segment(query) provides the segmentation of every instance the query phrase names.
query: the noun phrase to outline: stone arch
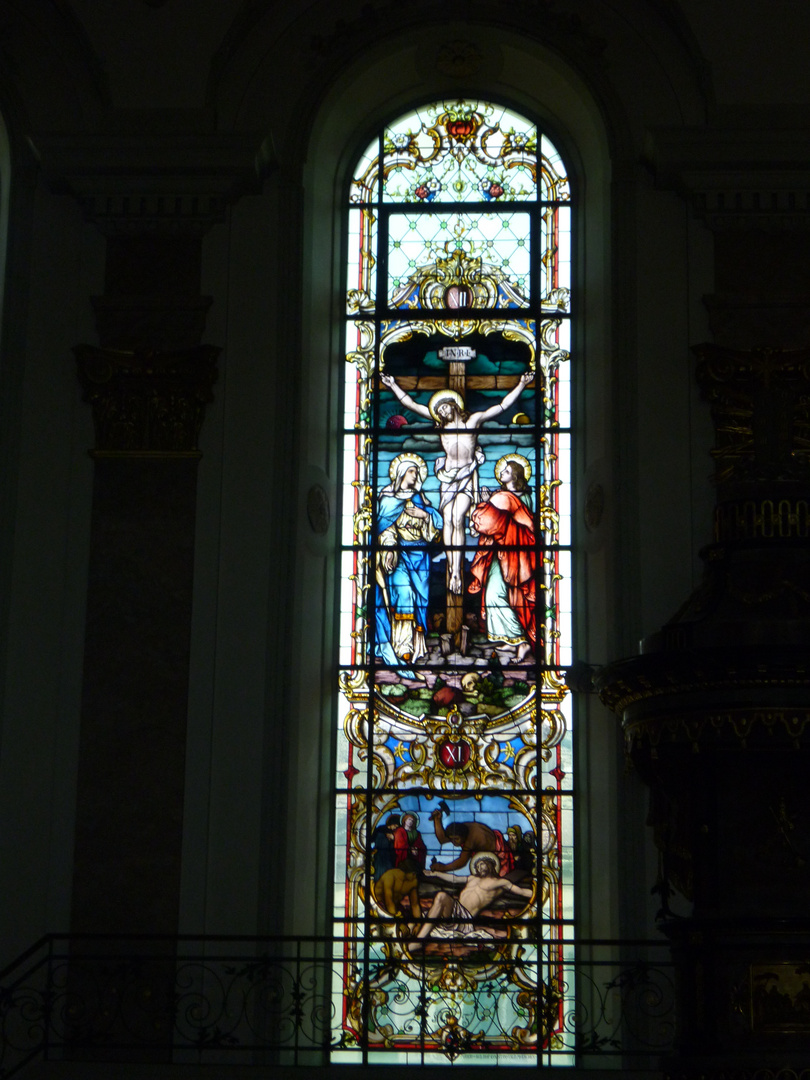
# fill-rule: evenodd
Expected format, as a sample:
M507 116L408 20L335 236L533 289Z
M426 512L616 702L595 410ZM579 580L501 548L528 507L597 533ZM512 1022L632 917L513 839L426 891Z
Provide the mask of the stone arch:
M300 506L312 484L321 484L337 507L336 470L337 391L340 381L339 319L336 311L342 267L341 187L348 165L380 116L396 116L408 104L444 93L458 82L440 74L429 81L414 55L419 49L418 38L400 44L398 50L378 50L376 63L357 64L332 85L313 123L302 172L304 193L303 290L300 346L302 399L294 441L305 453L294 502ZM598 107L581 78L549 54L524 47L512 36L504 33L497 45L480 49L483 57L478 73L464 79L482 97L505 101L546 123L551 138L573 166L574 182L581 190L583 206L579 238L578 279L587 283L593 314L586 334L582 325L576 331L588 354L580 371L591 370L587 380L579 379L579 395L607 401L610 395L585 381L608 381L608 372L600 369L599 358L610 354L610 320L597 313L610 311L609 282L602 269L610 260L609 141ZM329 684L333 677L333 632L328 613L316 639L323 645L290 659L299 679L290 683L290 712L303 722L287 733L287 751L300 770L296 789L313 790L315 760L306 752L314 743L322 748L318 761L328 752L334 715ZM296 584L293 609L312 628L312 608L333 595L334 569L326 553L332 546L314 542L305 516L299 512L298 557L291 578ZM307 799L292 816L308 835L318 838L319 878L330 880L329 809ZM316 888L296 906L296 930L319 927L325 911L325 898ZM293 841L288 841L287 875L296 873ZM595 758L605 755L596 745L589 750ZM486 56L496 71L490 78ZM375 95L373 86L388 92ZM522 69L522 78L509 73ZM392 79L391 70L404 73Z
M698 61L669 23L650 22L637 3L641 29L627 36L627 14L599 4L587 13L587 31L563 17L538 20L530 4L492 12L475 2L464 21L384 6L368 24L340 23L326 3L294 8L252 4L229 34L213 63L209 91L221 130L252 133L267 165L263 194L243 199L232 211L228 236L232 292L243 315L229 325L229 355L263 359L239 374L257 438L239 446L239 486L268 470L278 479L277 505L258 504L251 520L261 538L237 572L267 585L266 631L257 639L266 656L264 683L249 686L245 698L264 710L264 732L254 730L255 714L236 718L223 701L213 706L223 748L238 746L255 779L261 757L262 842L245 846L263 854L245 870L244 908L234 924L296 932L322 932L327 919L331 859L328 792L331 751L332 631L329 615L335 585L327 554L334 550L336 392L339 381L339 299L343 239L338 206L347 168L375 126L418 101L448 93L495 97L545 124L582 188L583 222L577 248L578 286L584 290L586 320L578 327L585 359L578 403L593 420L576 467L579 478L578 543L587 555L589 585L579 617L578 655L596 660L629 650L638 624L637 511L634 377L639 362L635 315L637 282L636 213L645 173L639 164L648 123L697 123L706 108ZM615 733L586 701L588 759L600 762L599 777L584 775L595 796L581 824L583 850L591 851L594 887L583 890L593 932L617 934L616 905L623 861L642 882L649 876L644 853L620 860L617 817L599 813L606 800L615 802L621 766ZM219 846L211 855L208 887L216 893L215 868L233 862L225 840L235 819L226 794L215 783L206 810ZM483 57L456 77L435 63L435 40L469 42ZM326 532L313 530L308 509L313 490L329 501L332 523ZM227 578L229 553L224 549L216 571ZM274 418L261 428L260 402ZM263 279L277 282L262 301ZM225 910L222 895L210 911Z

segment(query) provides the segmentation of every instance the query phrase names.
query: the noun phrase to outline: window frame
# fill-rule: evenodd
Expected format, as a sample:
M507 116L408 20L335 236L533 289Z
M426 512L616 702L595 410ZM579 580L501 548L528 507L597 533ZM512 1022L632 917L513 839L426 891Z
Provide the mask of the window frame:
M376 326L379 335L379 327L388 319L397 317L397 309L392 307L388 295L387 260L388 223L393 215L424 209L420 204L386 201L378 183L377 196L373 204L378 217L377 226L377 251L383 255L377 262L376 295L372 313L367 316ZM343 197L340 203L341 251L341 280L345 283L349 272L349 221L351 208L359 204L351 202L352 178L357 164L371 151L373 140L367 140L364 148L353 155L351 171L347 170L347 177L343 187ZM550 204L538 193L537 199L529 202L518 201L507 204L515 211L528 212L530 216L531 256L530 274L534 282L540 282L539 264L542 257L539 241L539 236L544 208ZM466 202L437 202L428 212L433 214L467 212L474 214L491 208L485 200ZM521 312L526 318L533 319L537 332L544 321L553 317L550 311L543 309L541 296L531 299ZM539 158L541 136L545 136L556 154L563 157L546 126L531 120L525 114L525 110L516 111L520 118L536 126ZM383 136L388 127L425 108L425 104L414 106L408 113L400 111L395 119L378 127L378 161L383 149ZM568 364L572 367L576 349L574 333L575 319L570 305L566 313L559 313L569 326ZM576 220L578 209L574 183L572 182L569 197L561 204L570 209L572 237L576 237ZM569 520L568 542L554 545L557 551L566 550L570 569L569 578L572 586L574 577L573 546ZM570 256L571 294L576 288L575 239L571 241ZM494 104L496 109L512 109L504 101L502 95L492 95L486 99L486 104ZM574 421L573 392L569 408L569 424L565 430L571 444ZM570 507L570 490L573 479L572 459L573 445L569 451L569 470L568 487ZM345 328L354 320L347 314L341 314L340 325ZM574 610L568 616L570 626L571 642L573 648ZM343 485L341 468L341 481L338 487L338 507L342 506ZM573 720L573 702L569 693L567 703L568 716ZM340 610L340 584L336 581L336 608ZM576 882L565 885L572 902ZM339 426L342 439L348 439L351 429ZM433 97L427 104L438 106L440 102L456 99L437 99ZM380 311L379 300L383 296L389 301ZM375 355L379 353L381 342L375 340ZM348 365L345 361L345 353L341 350L344 368L348 373ZM572 844L574 827L572 821L570 825L571 836L568 842ZM340 289L339 296L346 297L346 287ZM342 538L339 543L340 551L344 550L344 542ZM483 99L478 94L473 100L481 103ZM571 391L573 380L573 372L568 381ZM551 205L560 206L559 200L552 200ZM341 510L339 528L343 530ZM537 550L539 556L541 546L538 539ZM569 796L573 804L573 790ZM335 915L336 925L341 919ZM543 665L538 660L538 671ZM342 417L342 409L339 405L338 411ZM539 165L538 161L538 189L539 185ZM532 296L537 289L533 285ZM569 664L561 664L563 670ZM538 332L538 353L540 352Z

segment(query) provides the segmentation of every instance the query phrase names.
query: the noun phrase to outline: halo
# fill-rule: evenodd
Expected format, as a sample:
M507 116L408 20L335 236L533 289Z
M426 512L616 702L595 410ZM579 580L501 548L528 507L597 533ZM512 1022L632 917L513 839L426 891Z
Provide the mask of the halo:
M440 419L436 412L437 406L446 401L455 403L460 410L464 409L464 400L459 393L451 389L447 388L436 392L431 397L428 404L429 411L434 421L440 422Z
M427 476L427 466L423 458L416 454L408 453L403 453L394 458L390 464L389 469L389 478L393 484L400 463L406 462L413 465L417 468L420 480L423 484Z
M412 811L405 810L400 812L400 823L401 827L404 827L403 823L405 816L410 816L414 818L414 828L418 830L419 822L419 815Z
M508 462L513 461L517 462L523 467L525 478L527 481L531 478L532 472L532 467L527 458L522 455L515 453L510 453L500 458L496 463L494 471L495 477L499 481L502 469Z
M469 862L470 874L473 874L478 863L482 858L493 861L495 865L496 876L500 876L501 866L500 858L493 852L479 852L472 856Z

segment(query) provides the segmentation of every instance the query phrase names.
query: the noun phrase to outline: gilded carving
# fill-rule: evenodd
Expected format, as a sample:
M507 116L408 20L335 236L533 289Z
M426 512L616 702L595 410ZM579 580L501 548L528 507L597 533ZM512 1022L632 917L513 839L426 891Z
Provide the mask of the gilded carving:
M806 498L779 498L751 499L723 502L716 508L715 521L715 538L721 542L731 542L739 540L810 539L810 504Z
M624 726L644 724L651 720L651 715L647 710L642 718L633 706L674 695L723 690L731 692L743 689L749 692L793 688L806 690L808 679L808 669L804 652L797 654L786 646L778 659L763 657L758 665L741 665L737 654L732 650L718 650L714 656L692 651L649 656L604 667L594 678L594 684L606 708L624 717ZM670 710L660 718L668 722L683 715L702 715L706 710L695 711L690 707L681 711ZM794 718L804 714L804 709L779 709L778 716L790 717L791 733L797 729ZM753 716L763 712L762 707L750 703L743 711ZM729 701L730 711L736 715L741 711ZM762 715L775 715L772 710Z
M810 723L810 710L798 709L789 710L746 708L735 709L691 711L682 715L675 714L651 715L624 724L625 744L628 753L646 746L654 750L662 744L687 743L694 752L710 742L716 744L723 738L730 739L745 748L753 734L782 735L794 749L798 747Z
M735 350L704 343L694 349L698 359L697 380L703 394L710 404L716 433L716 445L712 452L716 462L716 481L721 485L736 481L777 480L807 480L810 456L810 349L788 350L764 348L749 351Z
M775 962L752 964L750 968L750 1028L755 1034L810 1035L810 964L805 960L796 960L792 962Z
M219 349L209 344L172 352L142 351L128 352L81 345L74 349L84 398L92 407L96 439L94 454L174 455L197 454L199 435L206 405L213 399L212 388L217 376L216 363Z

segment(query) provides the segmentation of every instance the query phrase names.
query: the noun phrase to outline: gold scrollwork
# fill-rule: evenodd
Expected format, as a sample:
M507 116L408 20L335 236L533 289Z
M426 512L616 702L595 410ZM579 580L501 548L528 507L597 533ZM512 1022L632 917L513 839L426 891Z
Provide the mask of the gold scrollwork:
M357 328L359 339L358 349L348 352L346 358L347 362L355 364L366 378L370 378L374 368L374 352L375 332L374 323L361 321L354 324Z
M732 735L744 749L754 733L758 730L771 736L780 732L790 740L794 748L798 748L810 722L810 710L756 709L739 708L716 712L706 711L684 715L651 715L624 723L626 749L629 753L646 745L654 750L667 743L687 742L695 752L713 735L715 741L722 735Z
M501 717L493 719L485 715L464 717L456 707L443 716L416 718L403 712L382 695L374 695L373 752L379 767L378 783L399 788L415 786L442 793L466 791L507 790L515 786L529 790L534 789L537 756L535 705L533 699ZM367 709L351 709L343 723L348 741L363 751L367 750L369 721ZM553 709L544 710L543 729L548 747L556 745L565 733L565 723L561 714ZM387 744L392 735L400 741L392 751ZM360 694L367 694L367 688L357 681Z
M366 671L360 668L341 671L338 677L339 690L349 699L356 702L368 702L368 676Z
M704 397L710 402L716 434L716 445L712 452L717 462L717 482L722 485L731 481L787 479L800 480L805 477L810 449L810 399L806 392L810 370L810 349L786 350L765 347L748 351L731 349L711 344L703 344L693 349L698 358L697 379Z
M474 332L487 336L497 334L525 345L529 351L528 369L535 372L535 346L534 337L529 328L520 325L492 319L475 320L446 320L432 321L420 320L407 323L395 323L385 330L381 344L381 361L383 361L387 348L394 343L409 340L416 334L431 336L437 332L454 339L461 335L465 336Z
M727 542L743 539L807 539L810 535L810 505L807 500L783 498L778 500L768 499L721 503L716 509L715 532L718 541Z
M679 693L725 689L738 690L743 687L750 691L807 687L808 677L803 664L797 665L788 658L783 662L771 662L743 667L731 660L726 663L720 657L716 662L707 658L690 660L687 665L674 656L671 663L667 662L644 664L629 662L616 665L616 669L606 668L607 677L599 690L600 698L607 708L619 715L642 702ZM624 724L640 722L628 718Z
M359 710L352 708L344 719L344 733L351 744L361 749L368 749L368 710Z
M220 350L212 345L199 345L189 349L166 351L153 350L127 351L80 345L74 349L84 400L91 405L95 432L95 456L198 456L198 441L206 407L213 399L213 386L217 377L216 361Z

